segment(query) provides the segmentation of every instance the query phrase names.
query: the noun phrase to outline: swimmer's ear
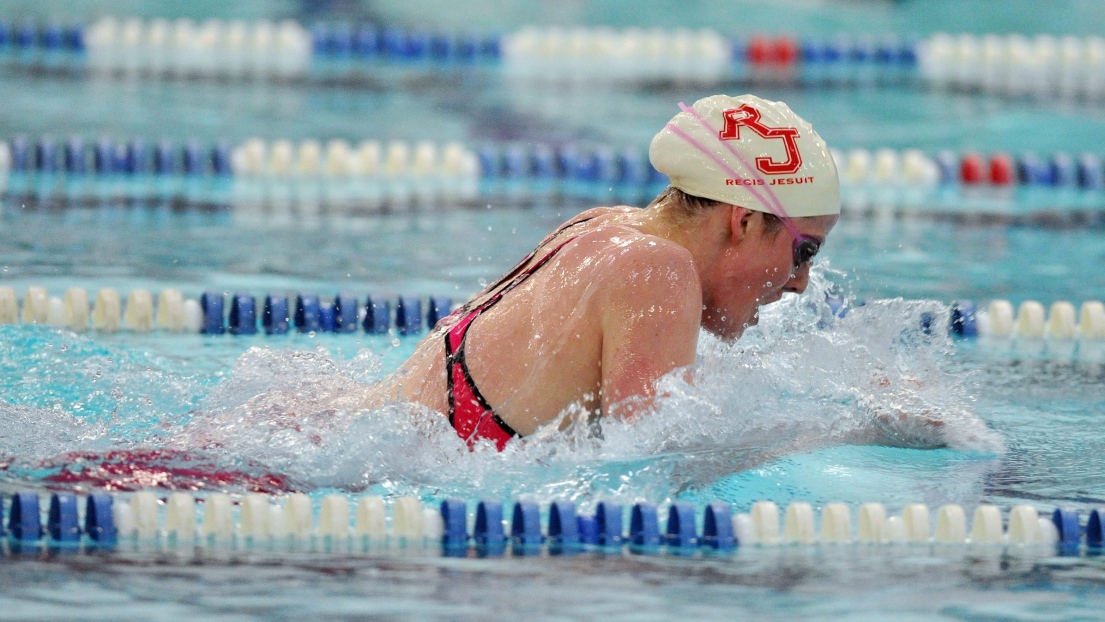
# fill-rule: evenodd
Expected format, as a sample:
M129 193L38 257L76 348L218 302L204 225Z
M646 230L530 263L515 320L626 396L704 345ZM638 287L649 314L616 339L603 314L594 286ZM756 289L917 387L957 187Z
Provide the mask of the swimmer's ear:
M750 234L753 224L753 211L743 207L734 205L730 205L730 225L732 240L736 244L744 239Z

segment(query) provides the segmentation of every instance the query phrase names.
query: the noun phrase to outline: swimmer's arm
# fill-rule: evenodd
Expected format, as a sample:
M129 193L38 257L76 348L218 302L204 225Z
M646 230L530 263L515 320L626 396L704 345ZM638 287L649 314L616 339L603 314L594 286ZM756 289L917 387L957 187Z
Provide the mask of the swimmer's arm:
M935 449L947 446L944 436L945 423L929 411L912 414L899 409L888 408L874 413L870 424L860 431L857 438L852 441L856 444L863 444L920 449Z
M601 386L601 405L604 416L630 421L652 407L656 380L675 369L688 367L694 363L701 316L701 289L689 255L684 249L658 248L653 246L619 257L616 268L605 283L602 325Z

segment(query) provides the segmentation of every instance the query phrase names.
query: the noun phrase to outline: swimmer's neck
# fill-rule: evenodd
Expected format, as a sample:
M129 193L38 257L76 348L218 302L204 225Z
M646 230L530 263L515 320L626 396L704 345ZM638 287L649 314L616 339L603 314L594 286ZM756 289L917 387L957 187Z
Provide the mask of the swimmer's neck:
M731 236L730 220L731 211L722 207L707 209L695 215L687 215L665 201L661 201L630 215L629 224L643 234L658 237L682 246L692 255L696 267L705 266L723 252Z

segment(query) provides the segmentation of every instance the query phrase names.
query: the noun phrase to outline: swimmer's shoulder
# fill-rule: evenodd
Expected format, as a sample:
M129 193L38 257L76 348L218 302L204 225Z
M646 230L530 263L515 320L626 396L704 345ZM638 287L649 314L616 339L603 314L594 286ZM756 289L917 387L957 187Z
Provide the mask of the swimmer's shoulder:
M594 264L593 280L608 294L615 297L632 296L642 303L668 299L676 297L687 302L688 309L697 310L701 304L701 289L699 277L691 253L684 247L667 239L643 233L633 227L616 225L592 231L580 236L579 241L589 255L603 258Z
M643 233L620 217L639 213L641 208L626 206L604 206L586 210L567 222L561 229L581 223L580 230L575 237L575 250L591 257L598 255L607 260L592 263L598 271L597 278L623 282L641 270L653 275L664 274L697 287L699 280L690 251L680 245L667 239Z

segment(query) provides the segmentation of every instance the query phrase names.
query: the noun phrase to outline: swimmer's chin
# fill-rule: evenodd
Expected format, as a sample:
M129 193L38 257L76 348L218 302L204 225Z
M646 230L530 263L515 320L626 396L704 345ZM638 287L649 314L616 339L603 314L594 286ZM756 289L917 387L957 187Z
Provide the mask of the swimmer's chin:
M748 323L742 325L732 326L727 326L717 329L707 328L706 330L725 343L732 344L739 340L743 335L746 329L757 324L758 318Z
M756 309L748 320L742 323L718 322L704 321L702 326L705 330L724 342L732 343L740 339L744 332L749 328L758 324L759 320L758 309Z

